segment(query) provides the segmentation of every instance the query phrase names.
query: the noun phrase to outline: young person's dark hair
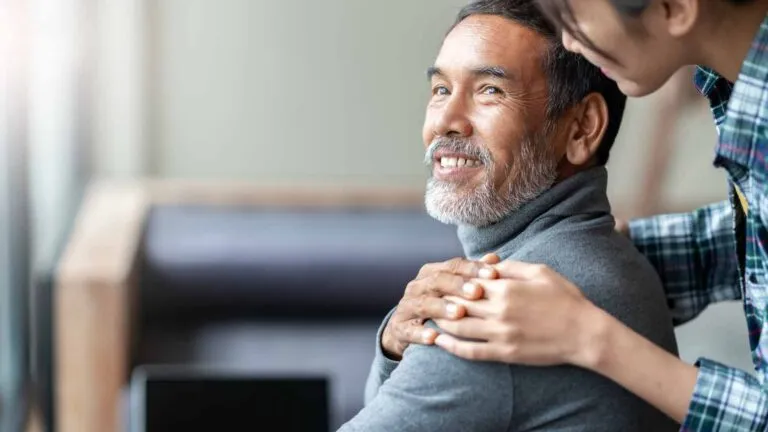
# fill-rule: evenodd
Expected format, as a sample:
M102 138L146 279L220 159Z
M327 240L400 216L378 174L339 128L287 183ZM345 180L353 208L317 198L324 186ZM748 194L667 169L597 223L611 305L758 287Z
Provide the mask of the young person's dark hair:
M611 58L594 45L579 29L569 2L579 0L536 0L543 13L556 26L560 29L564 29L580 42L592 50L608 58ZM650 5L653 0L609 0L624 18L637 18ZM750 3L754 2L754 0L719 0L737 5Z
M534 0L476 0L464 7L460 12L452 28L467 18L474 15L491 15L500 16L531 29L546 38L550 44L550 49L544 60L544 70L547 75L549 93L548 97L547 116L553 120L581 101L590 93L599 93L606 100L608 113L608 125L602 141L596 153L596 162L602 166L607 163L611 149L618 133L622 120L627 97L620 91L615 82L606 77L602 72L581 56L567 51L562 44L559 33L556 28L538 8Z

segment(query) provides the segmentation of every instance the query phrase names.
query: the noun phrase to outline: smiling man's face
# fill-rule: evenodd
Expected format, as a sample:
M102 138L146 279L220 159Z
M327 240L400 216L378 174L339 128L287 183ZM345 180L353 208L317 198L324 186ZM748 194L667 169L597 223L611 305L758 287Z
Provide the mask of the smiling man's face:
M423 132L427 163L433 167L427 190L426 205L431 216L445 223L483 226L495 223L553 185L557 177L557 162L550 141L554 135L552 125L546 118L548 89L543 60L548 48L546 39L532 30L499 16L474 15L459 23L447 36L433 67L429 71L432 93L427 109Z

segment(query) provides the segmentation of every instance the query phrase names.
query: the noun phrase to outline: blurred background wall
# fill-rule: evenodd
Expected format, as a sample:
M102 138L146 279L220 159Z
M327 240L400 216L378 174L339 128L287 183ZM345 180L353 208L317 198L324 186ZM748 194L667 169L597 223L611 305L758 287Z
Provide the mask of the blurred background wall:
M128 179L148 176L169 179L242 181L268 185L317 184L423 187L425 176L420 132L428 90L424 71L434 59L443 36L464 0L392 0L380 3L351 0L218 0L36 0L28 2L10 1L2 22L14 22L25 49L11 54L10 44L4 50L6 69L10 58L24 62L26 73L6 82L2 96L25 114L0 113L19 132L15 141L26 149L27 179L17 184L28 186L29 213L19 227L29 226L29 257L35 274L49 273L69 228L87 179L101 178ZM724 176L710 166L716 133L704 101L685 112L675 136L672 166L661 199L672 209L690 208L727 197ZM622 131L609 163L611 200L619 214L630 215L641 188L658 100L653 96L630 102ZM716 306L696 322L678 329L683 357L691 361L703 354L751 370L743 315L739 303ZM0 359L25 348L8 334L0 338ZM0 308L0 329L10 329L10 313ZM0 380L10 381L9 363L0 360ZM0 288L1 300L11 298L9 281ZM45 313L33 306L39 293L31 291L33 313ZM0 242L13 243L8 234ZM14 326L17 335L26 332Z
M346 0L276 2L239 0L164 0L153 2L125 0L98 4L100 23L94 117L94 171L103 176L146 174L169 178L226 179L276 183L324 182L422 187L424 180L420 134L428 89L424 72L438 52L442 38L464 0L403 0L363 3ZM664 198L687 206L724 197L724 177L710 167L716 135L703 100L696 110L685 111L676 139L672 173ZM630 102L621 137L613 152L611 192L615 200L628 203L637 197L656 102L652 96Z

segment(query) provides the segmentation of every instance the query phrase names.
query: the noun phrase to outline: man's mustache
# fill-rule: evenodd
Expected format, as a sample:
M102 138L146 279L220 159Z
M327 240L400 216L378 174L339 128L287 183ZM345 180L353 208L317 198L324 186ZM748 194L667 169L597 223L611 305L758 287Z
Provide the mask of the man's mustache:
M458 137L439 137L432 142L425 153L424 163L427 165L432 165L435 153L442 150L447 152L464 154L474 159L481 161L486 167L490 167L493 161L491 154L487 149L473 143L471 139Z

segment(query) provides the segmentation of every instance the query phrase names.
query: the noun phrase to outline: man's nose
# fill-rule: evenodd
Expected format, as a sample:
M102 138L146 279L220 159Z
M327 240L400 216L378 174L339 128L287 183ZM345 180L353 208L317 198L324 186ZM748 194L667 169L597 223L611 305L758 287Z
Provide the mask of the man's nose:
M467 137L472 135L473 129L467 114L467 103L456 95L444 106L436 125L435 132L440 136L460 136Z

